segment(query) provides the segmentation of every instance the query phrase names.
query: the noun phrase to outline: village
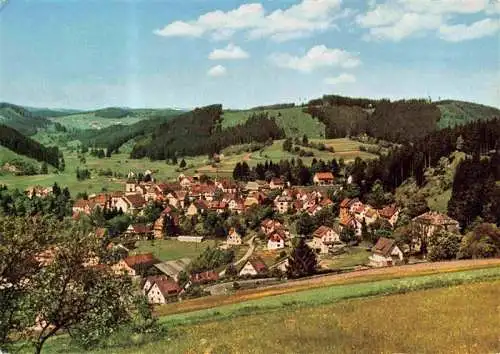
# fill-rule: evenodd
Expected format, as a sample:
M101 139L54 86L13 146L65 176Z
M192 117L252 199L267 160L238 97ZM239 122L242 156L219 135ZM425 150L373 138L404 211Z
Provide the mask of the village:
M157 183L149 170L140 178L130 175L123 191L106 192L76 200L73 205L73 218L78 219L99 212L111 211L128 216L131 221L120 234L102 227L97 229L96 234L107 241L108 246L118 251L121 260L112 267L116 273L126 273L134 278L151 304L164 304L185 298L224 293L242 288L284 281L290 253L297 239L303 238L316 255L318 262L317 273L360 271L376 267L389 267L411 263L426 262L425 249L430 237L440 231L459 232L459 223L443 214L429 211L411 220L412 232L404 237L394 237L391 233L396 227L402 210L394 203L378 209L355 198L337 198L342 186L331 172L319 172L314 174L312 186L292 186L279 177L266 181L235 182L229 179L211 178L205 175L188 176L181 173L173 183ZM173 259L163 260L155 255L157 247L178 247L183 244L197 248L198 253ZM28 196L49 194L51 189L33 188L27 191ZM149 223L145 216L149 208ZM146 247L136 248L138 243Z

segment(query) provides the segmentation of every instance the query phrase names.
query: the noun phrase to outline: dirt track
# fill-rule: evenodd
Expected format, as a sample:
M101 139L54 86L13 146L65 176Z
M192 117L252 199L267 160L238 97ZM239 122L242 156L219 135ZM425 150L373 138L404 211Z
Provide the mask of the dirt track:
M339 284L345 284L403 277L407 277L437 273L443 273L455 271L496 266L500 266L500 259L486 259L484 260L472 260L430 263L425 263L386 268L371 269L340 274L326 275L321 275L309 278L286 282L286 283L264 287L256 289L242 290L230 295L221 295L205 297L162 306L155 311L157 315L162 316L177 313L187 312L199 310L256 299L317 288Z

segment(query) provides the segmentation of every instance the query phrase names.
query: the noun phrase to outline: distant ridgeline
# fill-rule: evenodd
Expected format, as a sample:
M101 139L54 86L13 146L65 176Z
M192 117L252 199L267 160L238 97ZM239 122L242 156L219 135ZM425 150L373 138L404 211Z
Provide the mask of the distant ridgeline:
M439 129L479 120L488 120L500 116L500 110L494 108L467 102L453 101L447 101L433 102L423 99L402 100L392 102L386 99L376 100L361 98L352 98L326 94L323 98L311 100L303 110L308 113L326 125L325 137L330 138L336 138L364 133L377 138L397 142L406 142L425 137L430 133Z
M18 131L6 125L0 124L0 145L1 145L17 153L37 160L41 162L45 162L57 168L60 168L60 158L62 155L57 147L47 147L28 137L22 134Z
M8 103L0 103L0 124L3 124L17 130L23 134L30 136L36 134L39 129L44 129L52 127L60 131L65 131L64 127L57 123L52 122L44 117L42 113L40 116L37 112L33 112L23 107Z
M192 156L215 153L228 146L253 142L264 142L270 139L279 139L285 137L285 133L276 123L274 119L270 118L264 113L254 113L244 124L222 130L221 124L222 105L211 105L185 113L157 127L154 132L137 142L132 151L131 158L137 158L148 157L155 160L161 160L170 158L176 154L183 156Z

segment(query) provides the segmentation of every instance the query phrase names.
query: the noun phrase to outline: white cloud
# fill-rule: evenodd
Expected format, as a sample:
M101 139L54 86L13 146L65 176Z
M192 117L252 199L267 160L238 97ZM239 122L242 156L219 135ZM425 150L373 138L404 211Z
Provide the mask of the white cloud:
M439 30L441 38L448 41L455 42L470 40L493 35L500 30L500 20L488 18L483 20L477 21L470 25L458 24L460 25L445 25L441 26Z
M334 77L328 77L324 79L324 83L331 85L339 85L344 84L355 83L356 81L356 77L351 74L343 73L338 76Z
M221 49L215 49L210 53L208 58L211 60L230 60L245 59L249 57L249 54L240 47L230 43L225 48Z
M204 33L204 29L200 27L195 24L192 24L180 21L176 21L167 26L162 29L155 30L154 33L160 36L170 37L177 36L183 36L200 37Z
M297 4L284 9L278 9L267 14L261 3L244 4L237 8L226 12L219 10L209 12L200 16L195 20L186 22L182 21L175 21L154 32L158 35L168 37L199 37L203 35L209 35L216 40L228 40L235 32L242 31L251 39L262 38L270 38L276 41L281 41L308 36L317 31L323 31L334 27L334 21L339 18L345 17L347 13L341 11L342 0L303 0Z
M360 65L361 61L357 55L341 49L330 49L323 45L313 46L303 57L293 56L286 53L276 53L271 55L270 58L274 64L280 67L292 69L304 72L310 72L317 68L324 67L332 67L353 68Z
M225 76L227 72L226 68L220 64L209 69L207 73L208 76L215 77Z
M456 32L465 30L466 25L458 25L452 26L447 23L456 16L469 14L490 13L496 11L496 4L491 0L387 0L383 3L370 3L368 12L356 16L356 21L360 27L367 29L368 33L364 38L371 39L399 41L407 37L432 33L436 33L440 38L448 40L442 32L443 30L447 33L452 31ZM470 39L478 38L491 32L492 24L482 25L489 29L473 29L476 36L470 36ZM483 19L477 22L482 23Z

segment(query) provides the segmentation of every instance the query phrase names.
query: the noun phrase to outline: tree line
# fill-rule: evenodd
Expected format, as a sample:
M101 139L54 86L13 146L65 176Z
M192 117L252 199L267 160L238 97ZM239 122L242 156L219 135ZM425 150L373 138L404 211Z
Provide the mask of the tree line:
M59 168L61 163L60 158L62 158L62 154L57 147L46 147L38 142L24 135L12 128L2 124L0 124L0 145L4 146L9 149L17 153L37 160L41 162L45 162L52 165L57 168Z

